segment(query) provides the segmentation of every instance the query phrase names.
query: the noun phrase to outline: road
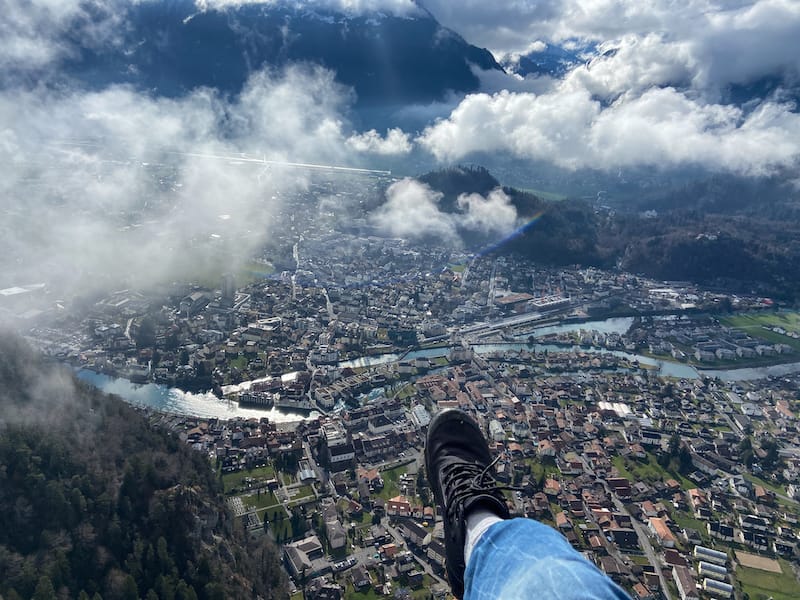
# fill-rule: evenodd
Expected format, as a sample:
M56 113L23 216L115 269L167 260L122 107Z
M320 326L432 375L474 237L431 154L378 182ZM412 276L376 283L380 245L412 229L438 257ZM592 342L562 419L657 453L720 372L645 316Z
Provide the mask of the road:
M640 546L648 559L655 569L657 574L664 598L667 600L672 600L667 582L663 575L658 556L643 525L640 524L637 519L633 517L625 507L623 502L613 493L604 479L597 477L597 481L601 482L606 492L612 499L617 510L621 513L628 516L637 535ZM580 459L587 473L595 474L585 457L581 456Z
M659 580L663 595L666 600L672 600L666 580L660 567L660 561L647 533L643 526L628 512L621 500L620 500L611 492L611 496L617 509L623 514L627 515L630 519L633 527L636 532L639 539L639 543L650 563L655 567Z
M423 571L434 579L438 583L448 586L450 585L443 579L436 575L427 560L421 560L417 555L412 552L414 559ZM405 539L395 528L387 524L384 524L387 530L394 540L395 543L399 546L407 546Z

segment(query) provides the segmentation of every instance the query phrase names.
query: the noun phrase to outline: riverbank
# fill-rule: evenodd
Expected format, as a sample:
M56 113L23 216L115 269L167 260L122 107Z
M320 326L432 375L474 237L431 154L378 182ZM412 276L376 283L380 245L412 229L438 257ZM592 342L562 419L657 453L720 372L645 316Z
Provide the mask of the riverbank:
M221 399L210 392L189 392L176 388L153 383L136 384L127 379L94 372L88 369L80 369L75 373L79 379L96 387L106 393L118 395L130 404L171 414L195 416L205 418L231 419L236 418L267 418L274 422L293 422L305 420L313 416L315 412L302 414L274 408L267 410L240 406L237 402Z

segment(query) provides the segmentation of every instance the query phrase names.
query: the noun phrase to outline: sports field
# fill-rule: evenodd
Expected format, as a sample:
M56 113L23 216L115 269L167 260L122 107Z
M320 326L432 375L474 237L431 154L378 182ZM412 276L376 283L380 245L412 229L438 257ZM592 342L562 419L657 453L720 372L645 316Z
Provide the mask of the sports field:
M727 326L743 330L752 337L759 338L771 343L783 343L792 346L795 350L800 351L800 312L782 312L771 312L739 314L721 318L720 322Z
M774 573L781 573L782 571L780 564L777 560L740 551L736 551L736 557L740 564L746 567L757 569Z
M797 600L800 596L800 582L796 577L790 564L782 558L779 562L781 572L777 573L757 568L746 567L741 564L736 570L735 577L742 586L742 591L748 594L751 600L766 600L771 597L775 600ZM738 558L740 553L736 552Z

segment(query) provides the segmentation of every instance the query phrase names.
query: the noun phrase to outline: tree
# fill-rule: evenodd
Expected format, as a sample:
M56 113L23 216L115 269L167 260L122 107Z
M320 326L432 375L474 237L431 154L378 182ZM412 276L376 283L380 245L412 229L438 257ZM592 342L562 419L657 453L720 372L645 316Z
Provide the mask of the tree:
M135 335L135 341L137 348L145 348L154 346L156 337L156 326L154 320L148 315L143 318L140 323Z
M668 446L668 452L670 457L676 457L679 451L681 443L681 437L675 432L670 438Z
M37 583L32 600L56 600L56 594L51 579L46 575L42 575Z
M780 460L778 450L778 445L776 441L772 439L764 439L761 443L761 450L766 451L766 455L761 462L761 466L767 471L773 471L779 466Z

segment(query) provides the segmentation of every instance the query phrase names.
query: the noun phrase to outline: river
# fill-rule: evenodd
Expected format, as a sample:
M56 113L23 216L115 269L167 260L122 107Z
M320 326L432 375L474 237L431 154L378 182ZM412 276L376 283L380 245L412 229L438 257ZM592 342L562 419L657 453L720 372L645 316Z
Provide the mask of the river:
M293 413L275 408L268 410L240 407L237 402L229 402L218 398L210 392L202 393L194 393L154 383L144 384L135 384L126 379L97 373L86 369L82 369L76 372L78 378L91 384L105 392L118 395L131 404L166 412L208 418L230 419L235 418L259 418L266 417L275 422L292 422L309 418L308 414Z
M132 404L178 414L185 414L208 418L215 417L225 419L236 418L266 417L275 422L290 422L308 418L305 414L293 413L280 409L267 410L251 408L240 408L238 403L221 400L211 393L193 393L153 383L142 385L134 384L127 379L112 377L84 369L77 372L78 377L106 392L116 394ZM482 355L506 351L564 352L571 349L591 353L607 353L656 368L660 376L694 380L702 376L718 377L724 381L751 380L800 372L800 363L796 363L766 367L723 370L698 370L689 365L620 351L577 347L570 348L551 344L491 343L473 345L475 352ZM633 323L633 318L616 318L600 321L565 324L538 328L533 333L534 337L554 333L583 330L595 330L607 333L625 333ZM392 353L340 362L339 367L369 367L396 361L403 355L398 353ZM409 360L420 357L434 358L448 355L449 346L411 351L403 357ZM236 386L230 386L228 391L248 389L253 382L245 382ZM287 372L282 378L290 379L296 374Z

